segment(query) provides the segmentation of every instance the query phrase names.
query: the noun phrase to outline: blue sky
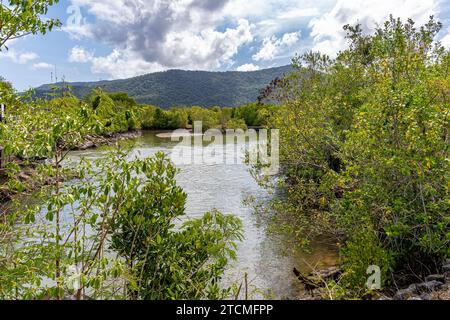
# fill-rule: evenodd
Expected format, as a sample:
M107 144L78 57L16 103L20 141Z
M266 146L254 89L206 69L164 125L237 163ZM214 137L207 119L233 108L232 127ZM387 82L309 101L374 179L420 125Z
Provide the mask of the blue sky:
M391 13L402 18L412 18L419 24L424 23L430 15L434 15L445 25L439 38L445 46L450 47L450 0L372 0L364 1L342 0L175 0L61 0L49 11L48 16L60 19L63 24L62 29L43 36L30 36L8 43L9 50L0 53L0 74L20 90L50 82L52 72L54 80L55 68L59 81L63 77L68 81L90 81L125 78L168 69L203 70L225 71L229 70L248 71L288 64L294 54L313 49L332 55L346 47L342 25L360 22L367 31L383 22Z

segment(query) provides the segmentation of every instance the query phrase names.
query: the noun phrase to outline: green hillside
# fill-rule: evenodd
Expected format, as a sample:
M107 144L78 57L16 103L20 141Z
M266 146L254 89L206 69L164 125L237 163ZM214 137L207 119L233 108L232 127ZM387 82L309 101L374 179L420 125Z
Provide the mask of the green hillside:
M126 92L139 103L156 105L165 108L176 106L192 106L196 105L204 107L223 106L234 107L255 101L259 95L259 91L269 84L272 80L292 70L290 66L274 68L250 72L214 72L174 70L149 74L128 79L109 81L78 83L69 83L75 96L82 98L94 88L99 87L108 92ZM51 90L51 85L44 85L36 89L36 96L45 98Z

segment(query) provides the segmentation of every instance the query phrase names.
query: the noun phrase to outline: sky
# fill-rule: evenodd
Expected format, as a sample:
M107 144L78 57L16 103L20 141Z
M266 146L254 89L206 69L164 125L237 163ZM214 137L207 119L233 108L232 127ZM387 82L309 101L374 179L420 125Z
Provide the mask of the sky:
M450 47L450 0L368 0L364 1L344 0L94 0L61 0L50 9L47 17L58 18L63 24L62 28L42 36L28 36L8 43L9 50L0 51L0 75L12 83L17 90L23 90L56 80L54 75L69 82L120 79L171 69L221 71L250 71L289 64L293 56L311 50L318 51L333 56L346 46L342 25L360 23L364 30L371 30L387 19L390 14L403 19L411 18L419 25L424 24L432 14L445 25L438 38L446 47Z

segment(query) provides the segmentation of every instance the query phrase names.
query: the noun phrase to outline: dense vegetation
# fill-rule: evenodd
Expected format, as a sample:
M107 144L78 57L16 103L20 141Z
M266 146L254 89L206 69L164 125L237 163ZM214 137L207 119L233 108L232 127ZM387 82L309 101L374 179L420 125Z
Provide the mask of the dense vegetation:
M268 104L251 103L234 108L224 107L203 108L198 106L188 107L174 107L166 109L151 105L140 105L126 93L122 92L108 93L104 92L100 89L95 89L81 100L73 96L70 91L54 88L50 100L33 99L33 103L42 105L62 107L71 113L78 113L81 105L88 104L93 106L96 118L102 126L95 129L97 134L107 134L125 132L136 129L157 130L191 129L195 121L202 121L204 131L212 128L221 130L232 129L246 129L250 127L259 127L266 126L269 120L277 110L277 106ZM2 86L13 92L9 83L2 81Z
M139 103L154 105L164 108L188 106L199 106L208 108L216 106L224 106L235 107L256 101L260 91L274 79L293 70L290 66L281 67L251 72L210 72L173 70L164 72L149 74L129 79L86 83L69 83L72 91L75 96L82 98L96 88L100 88L106 92L126 92ZM47 94L52 92L53 85L44 85L36 89L36 97L47 98ZM62 83L57 85L61 87Z
M230 258L235 258L235 242L242 239L240 219L213 211L196 220L187 220L182 228L175 228L176 221L185 214L186 195L175 183L177 169L161 154L143 159L129 159L126 150L118 150L93 163L87 160L70 169L62 165L70 151L84 142L86 136L106 136L137 129L167 129L190 128L195 121L202 121L204 130L211 128L226 129L265 125L278 107L268 105L250 104L237 108L175 108L164 110L158 107L138 104L125 93L106 93L99 89L94 90L81 100L71 95L69 90L54 89L51 99L42 100L18 95L7 81L0 81L0 101L7 105L5 121L0 122L0 143L3 161L0 170L0 298L16 299L73 297L77 299L215 299L232 297L231 289L219 287L219 281Z
M328 286L334 295L344 297L362 296L370 291L366 285L368 267L375 264L381 268L381 279L384 286L401 286L439 271L442 261L450 257L450 162L449 158L450 74L450 52L434 41L442 25L432 19L425 25L417 29L409 19L406 23L392 18L371 35L364 34L359 26L346 26L349 47L334 59L317 53L309 53L294 59L294 64L299 70L279 81L266 91L273 98L278 99L284 104L269 125L281 130L280 152L283 174L280 184L279 199L273 203L278 213L288 217L289 225L299 236L298 242L303 245L320 236L329 235L339 240L344 272L340 283Z
M343 272L339 280L326 284L331 297L350 298L374 294L366 285L368 266L380 266L382 286L400 286L440 270L441 262L450 257L450 179L449 138L450 52L434 40L442 26L432 18L426 25L416 29L412 20L404 22L392 18L372 34L364 34L359 26L345 26L350 46L333 59L318 53L308 53L294 59L294 72L272 82L263 92L269 101L278 100L280 107L253 103L236 108L218 108L217 104L232 106L256 99L260 86L279 76L281 68L257 73L193 73L176 71L99 84L75 84L72 95L69 89L43 87L39 94L50 93L51 99L35 99L18 95L7 81L0 81L0 102L7 105L6 119L0 123L0 144L2 151L0 170L0 298L12 299L61 298L69 296L79 299L219 299L230 297L231 289L219 287L219 282L229 259L235 258L236 242L242 239L242 223L236 218L213 211L194 221L185 218L186 195L176 183L177 168L161 153L143 159L131 157L123 146L97 161L83 160L69 169L65 164L68 153L90 135L106 136L135 129L167 129L190 128L195 121L202 121L204 129L214 128L225 129L264 126L280 129L280 152L282 171L275 182L276 192L272 204L278 228L284 220L295 236L294 242L306 246L310 241L327 236L339 242ZM55 1L11 1L9 9L2 4L2 17L11 23L0 26L0 49L5 49L6 41L30 33L44 33L58 25L59 21L39 19ZM150 104L138 104L134 98L139 102L151 102L164 107L182 105L190 106L165 110ZM263 176L265 185L273 180ZM148 92L161 94L152 97ZM213 108L204 109L195 104Z
M162 152L150 158L133 158L121 147L95 162L85 159L70 167L65 165L68 153L89 135L108 135L142 127L142 118L153 127L163 118L168 119L171 125L182 111L164 111L156 107L140 106L126 94L93 91L82 100L76 98L63 88L52 92L52 99L42 100L19 96L8 82L0 80L0 102L8 107L0 125L1 162L0 167L0 299L219 299L230 297L231 290L218 285L229 259L235 258L236 241L242 240L240 219L213 211L198 219L185 219L186 194L176 183L175 177L178 171ZM0 49L5 49L5 41L30 33L44 33L60 23L40 18L55 1L10 1L8 6L1 4L2 16L12 23L0 25ZM219 112L213 110L215 118L211 125L220 127ZM199 108L194 111L197 117L208 111Z
M176 184L175 177L177 170L164 154L142 159L130 158L126 150L120 149L94 162L83 160L71 169L63 165L69 151L90 134L106 135L131 129L135 126L135 102L123 94L107 94L96 92L83 101L68 95L50 100L37 100L33 102L24 102L17 97L7 83L1 83L2 95L9 103L5 121L0 124L0 143L3 147L3 166L0 170L0 194L16 193L11 202L0 201L0 298L9 299L54 298L59 299L64 297L104 299L214 299L230 297L231 289L219 287L219 281L229 258L235 258L235 241L242 239L240 219L217 212L206 213L202 218L194 220L183 219L185 225L175 228L176 220L185 215L186 194ZM32 185L39 181L47 181L37 194L31 195ZM70 183L64 183L64 179L70 179Z
M81 100L75 97L68 90L54 89L51 99L42 100L19 96L8 82L0 80L1 102L7 105L5 121L0 123L0 142L3 162L0 171L0 208L2 212L0 227L0 298L62 298L70 295L76 298L153 299L180 299L227 298L232 294L229 288L220 288L218 284L229 259L235 257L235 240L242 240L240 220L217 212L206 213L203 218L186 222L183 228L174 228L175 220L183 216L185 211L186 195L175 183L176 168L161 154L145 159L130 159L122 149L93 163L85 159L76 167L69 169L62 166L69 151L82 144L86 136L105 136L137 129L167 129L190 128L195 121L202 121L204 130L211 128L226 129L265 125L278 107L268 105L250 104L237 108L175 108L164 110L158 107L138 104L125 93L106 93L97 88ZM41 191L33 196L37 201L26 200L32 205L22 205L22 196L30 197L35 190ZM68 179L70 184L63 183Z
M211 109L206 109L196 106L189 108L173 108L169 110L164 110L157 107L149 106L143 106L141 110L140 119L142 120L141 127L144 129L167 129L192 128L195 121L201 121L203 130L214 129L226 130L227 129L246 129L249 127L261 127L268 124L268 120L276 111L278 107L271 105L261 105L257 103L252 103L236 108L223 108L215 107Z

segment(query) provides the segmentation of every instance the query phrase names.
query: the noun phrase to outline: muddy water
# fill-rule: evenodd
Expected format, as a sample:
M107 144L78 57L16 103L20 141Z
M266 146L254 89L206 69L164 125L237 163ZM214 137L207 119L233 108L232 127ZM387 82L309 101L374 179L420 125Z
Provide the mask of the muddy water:
M267 221L251 208L242 203L250 195L262 200L269 197L264 190L259 187L250 174L246 165L238 161L237 165L219 164L211 165L199 164L179 165L180 172L177 178L179 184L188 195L187 206L187 217L200 217L204 213L213 209L217 209L224 213L234 214L243 220L245 240L239 245L237 253L237 260L229 265L223 282L230 283L240 283L248 273L248 290L249 298L275 298L280 299L289 298L294 299L300 297L303 293L303 287L294 276L292 271L294 266L303 271L308 271L311 266L318 267L326 267L334 264L337 258L334 248L326 244L317 244L313 246L312 253L308 254L286 250L287 245L275 235L267 233ZM158 138L155 133L148 132L134 141L133 153L141 157L147 157L159 151L171 154L176 143L164 138ZM81 156L89 158L98 158L105 152L104 148L85 151L75 152L70 156L75 159ZM237 150L242 146L236 144Z

